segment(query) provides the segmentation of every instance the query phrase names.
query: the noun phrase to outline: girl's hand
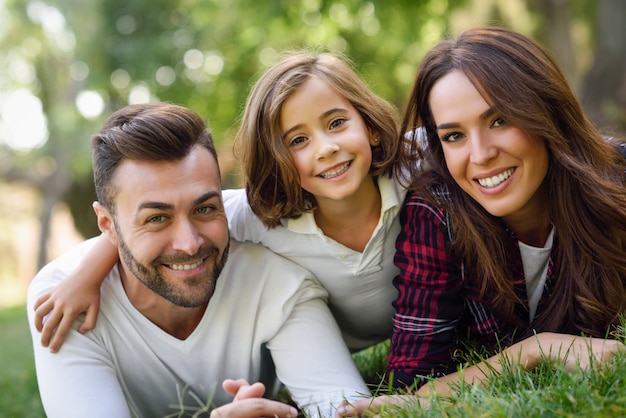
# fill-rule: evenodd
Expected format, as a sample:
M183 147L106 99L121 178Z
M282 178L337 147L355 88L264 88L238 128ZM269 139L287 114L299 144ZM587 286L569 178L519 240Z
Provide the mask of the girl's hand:
M41 344L45 347L49 347L51 352L56 353L61 346L67 334L77 319L81 322L77 329L79 333L83 333L94 328L99 310L100 300L100 285L81 278L84 274L78 269L57 285L52 291L41 296L34 305L35 313L34 321L36 328L41 334Z

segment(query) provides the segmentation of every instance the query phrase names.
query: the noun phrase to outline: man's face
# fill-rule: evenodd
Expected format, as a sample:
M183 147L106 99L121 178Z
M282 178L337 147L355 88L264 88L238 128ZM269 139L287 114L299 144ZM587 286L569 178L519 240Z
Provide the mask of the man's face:
M149 162L126 160L121 163L114 176L116 213L113 218L114 234L119 249L123 273L130 279L132 275L151 290L177 306L186 307L196 307L208 302L214 292L217 279L227 259L229 244L227 221L222 202L218 168L213 156L204 147L196 146L185 159L175 162Z

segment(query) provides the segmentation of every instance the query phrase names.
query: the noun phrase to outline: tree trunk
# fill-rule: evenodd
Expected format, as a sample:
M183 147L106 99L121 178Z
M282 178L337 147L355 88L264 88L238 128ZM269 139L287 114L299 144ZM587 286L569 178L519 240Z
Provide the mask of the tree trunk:
M593 65L585 79L583 88L582 103L587 114L597 126L608 134L614 134L622 136L626 133L626 0L600 0L598 6L595 46L595 57Z

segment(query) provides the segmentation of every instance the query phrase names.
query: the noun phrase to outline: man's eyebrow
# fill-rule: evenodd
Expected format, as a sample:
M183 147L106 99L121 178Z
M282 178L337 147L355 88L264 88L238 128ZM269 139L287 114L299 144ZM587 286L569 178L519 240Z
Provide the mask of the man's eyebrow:
M143 202L138 208L138 212L145 209L170 210L171 210L175 207L171 204L162 202L155 201ZM194 200L194 206L199 204L215 197L220 197L222 193L215 191L210 191L203 194Z
M215 197L221 198L221 191L210 191L205 193L196 199L194 201L194 205L197 205L211 199Z

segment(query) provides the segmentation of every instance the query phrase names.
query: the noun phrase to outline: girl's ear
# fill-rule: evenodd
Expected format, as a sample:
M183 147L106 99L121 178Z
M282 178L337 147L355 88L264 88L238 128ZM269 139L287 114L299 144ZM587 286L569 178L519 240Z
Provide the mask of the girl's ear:
M379 145L380 143L380 141L378 133L371 131L369 131L369 139L370 145L374 147Z
M111 241L114 246L117 246L117 236L115 228L114 221L113 217L107 209L96 200L92 205L97 217L98 226L101 232Z

